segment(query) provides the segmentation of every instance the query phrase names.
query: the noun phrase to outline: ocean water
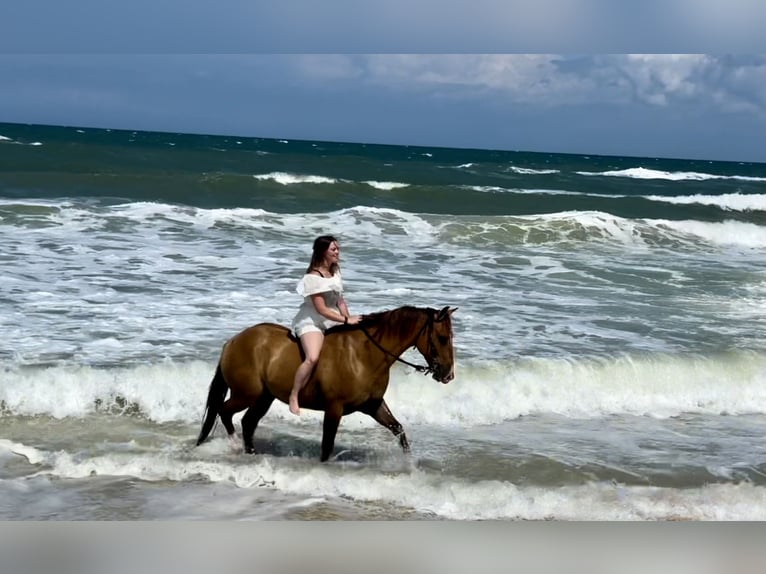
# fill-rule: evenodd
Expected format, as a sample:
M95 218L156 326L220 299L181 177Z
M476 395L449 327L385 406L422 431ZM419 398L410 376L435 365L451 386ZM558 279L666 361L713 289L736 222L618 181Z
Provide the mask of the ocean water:
M766 164L389 146L0 124L0 520L346 519L357 520L765 520L766 502ZM403 455L394 436L362 414L343 418L331 462L320 464L321 412L295 417L276 402L255 433L256 455L245 455L219 426L210 441L195 448L208 388L224 341L243 328L264 321L288 324L301 300L295 291L315 236L328 232L340 238L347 301L355 314L409 305L460 308L454 315L457 379L444 386L403 366L394 366L386 400L411 439L412 454ZM404 357L420 362L415 350Z

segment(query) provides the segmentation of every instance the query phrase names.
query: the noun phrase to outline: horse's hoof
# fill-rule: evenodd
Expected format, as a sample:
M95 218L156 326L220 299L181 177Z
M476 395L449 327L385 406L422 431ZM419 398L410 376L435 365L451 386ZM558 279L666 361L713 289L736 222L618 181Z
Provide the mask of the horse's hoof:
M246 454L255 454L255 448L252 446L245 446L244 450Z

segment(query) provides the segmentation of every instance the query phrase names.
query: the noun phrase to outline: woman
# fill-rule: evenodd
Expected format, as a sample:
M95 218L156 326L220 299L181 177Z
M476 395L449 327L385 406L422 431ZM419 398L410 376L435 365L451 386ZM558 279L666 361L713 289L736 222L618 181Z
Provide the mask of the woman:
M306 357L297 370L289 399L289 411L296 415L301 415L298 400L299 392L307 382L316 365L322 346L326 329L338 324L358 324L362 317L350 314L342 295L343 290L339 262L340 249L337 241L333 236L319 236L314 242L311 261L305 274L298 284L297 291L305 297L292 323L292 330L299 339Z

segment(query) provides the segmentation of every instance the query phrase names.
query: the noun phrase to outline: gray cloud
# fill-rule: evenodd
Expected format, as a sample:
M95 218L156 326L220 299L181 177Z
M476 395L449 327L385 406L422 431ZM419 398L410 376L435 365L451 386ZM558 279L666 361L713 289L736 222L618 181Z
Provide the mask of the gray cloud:
M765 56L643 55L600 55L574 56L500 54L416 55L124 55L84 56L0 55L0 121L301 139L589 153L760 160L766 157L764 126L766 81Z
M531 103L547 106L599 103L628 104L637 102L655 106L668 106L678 104L708 106L727 112L740 112L762 117L766 108L766 56L665 55L651 54L582 56L498 54L416 55L399 55L339 56L314 55L285 58L285 63L307 81L330 84L345 81L362 81L388 91L421 93L446 91L457 98L502 97L508 104Z

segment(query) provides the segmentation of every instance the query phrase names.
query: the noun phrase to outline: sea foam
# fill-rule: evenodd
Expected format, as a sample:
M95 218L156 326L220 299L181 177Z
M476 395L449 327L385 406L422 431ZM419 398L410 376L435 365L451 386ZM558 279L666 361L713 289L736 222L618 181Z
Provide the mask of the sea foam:
M725 210L738 211L762 211L766 210L766 194L752 194L730 193L732 194L709 195L669 196L659 196L655 195L643 196L647 199L654 201L676 204L696 204L717 206Z
M375 181L369 180L362 182L376 189L387 191L403 188L410 185L406 183L390 182L385 182Z
M87 478L97 476L125 476L147 481L173 481L179 483L202 479L215 483L233 484L243 489L264 488L314 499L342 499L409 508L444 519L463 520L489 519L561 520L764 520L766 516L766 488L747 484L716 484L683 490L650 486L629 486L609 481L558 487L519 486L507 481L493 480L471 482L448 476L440 480L417 468L395 473L361 469L353 471L342 464L315 465L292 464L270 456L258 456L237 463L222 457L220 451L210 455L203 449L197 449L194 457L171 451L156 453L117 453L92 457L74 456L65 452L49 453L39 452L35 462L47 464L38 474L61 478ZM14 445L15 450L23 450L24 445Z
M573 418L596 418L619 414L668 418L684 413L717 414L766 414L766 354L740 352L711 357L648 354L614 358L566 359L524 358L508 360L457 362L455 380L445 386L404 367L394 366L386 398L393 412L407 423L452 426L496 424L526 415L550 413ZM0 403L6 411L19 415L48 415L58 418L83 416L100 410L130 416L138 413L158 422L177 421L196 423L204 409L208 387L216 365L200 361L183 363L165 361L157 364L126 368L99 369L90 367L6 368L0 373ZM376 425L368 416L356 414L349 419L349 425L363 427ZM290 418L286 408L276 402L268 416ZM320 413L313 413L308 417L301 417L301 424L315 424Z
M294 174L282 172L274 172L266 174L257 174L252 176L258 180L272 180L282 185L287 185L307 183L312 184L335 184L338 180L324 176L312 175Z
M624 177L636 179L659 179L673 181L701 181L719 179L728 179L746 181L766 181L766 178L758 177L736 175L730 176L696 172L674 172L651 169L640 167L618 170L611 170L600 172L578 171L577 174L585 176L595 176Z

